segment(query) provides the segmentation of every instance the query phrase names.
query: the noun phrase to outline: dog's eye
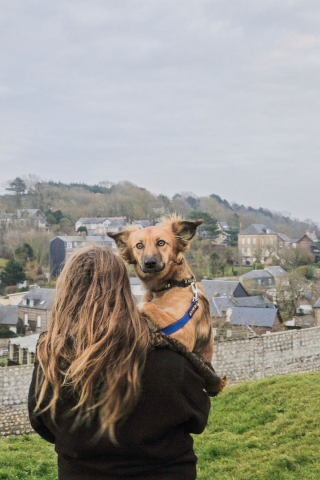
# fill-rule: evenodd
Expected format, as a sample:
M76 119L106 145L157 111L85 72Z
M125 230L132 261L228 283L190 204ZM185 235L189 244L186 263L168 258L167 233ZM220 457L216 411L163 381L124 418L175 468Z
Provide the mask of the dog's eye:
M165 245L165 241L161 240L160 239L157 243L157 245L161 247Z
M138 249L142 249L143 248L143 244L139 242L139 243L136 244L136 248Z

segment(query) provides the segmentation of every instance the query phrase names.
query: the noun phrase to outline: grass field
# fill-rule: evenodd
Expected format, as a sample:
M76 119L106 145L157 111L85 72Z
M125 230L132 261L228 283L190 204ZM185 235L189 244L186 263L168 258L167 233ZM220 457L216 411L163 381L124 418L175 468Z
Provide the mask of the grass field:
M320 372L315 373L274 377L227 388L223 394L212 400L212 408L208 426L203 435L195 437L195 450L198 456L198 480L316 480L320 479ZM57 480L56 457L52 445L48 444L35 435L0 440L0 480Z

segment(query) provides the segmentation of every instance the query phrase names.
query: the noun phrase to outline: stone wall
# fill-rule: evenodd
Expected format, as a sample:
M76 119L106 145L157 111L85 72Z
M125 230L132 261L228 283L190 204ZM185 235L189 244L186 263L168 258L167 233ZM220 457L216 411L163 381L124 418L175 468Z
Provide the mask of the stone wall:
M17 366L0 368L0 436L18 435L22 433L27 433L33 431L30 425L27 410L27 398L33 370L33 365L24 365L22 366Z
M315 328L276 333L250 339L220 342L215 343L213 366L219 374L227 374L229 385L250 380L262 378L268 376L307 372L320 370L320 326ZM0 368L0 436L16 435L31 432L27 410L27 397L33 369L32 365Z
M320 369L320 327L313 328L274 333L250 339L220 342L216 342L214 348L213 365L218 374L227 374L229 385L250 380L262 378L269 376L315 371Z

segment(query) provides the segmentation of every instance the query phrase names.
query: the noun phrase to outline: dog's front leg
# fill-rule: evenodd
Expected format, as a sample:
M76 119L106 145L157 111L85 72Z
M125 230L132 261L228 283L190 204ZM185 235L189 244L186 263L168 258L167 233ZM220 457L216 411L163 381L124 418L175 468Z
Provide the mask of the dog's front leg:
M162 329L171 324L175 322L176 320L170 316L153 303L146 302L142 302L137 305L138 309L142 315L151 321L152 326L154 326L155 330Z

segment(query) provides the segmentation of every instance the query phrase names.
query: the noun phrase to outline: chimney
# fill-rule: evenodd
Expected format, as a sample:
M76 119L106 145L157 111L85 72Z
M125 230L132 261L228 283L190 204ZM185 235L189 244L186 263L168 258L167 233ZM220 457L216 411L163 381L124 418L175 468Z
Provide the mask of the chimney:
M310 233L310 229L308 229L307 228L306 233Z
M240 222L239 225L239 232L243 231L242 230L242 222Z
M81 231L81 235L85 240L86 238L87 234L86 236L86 231Z

